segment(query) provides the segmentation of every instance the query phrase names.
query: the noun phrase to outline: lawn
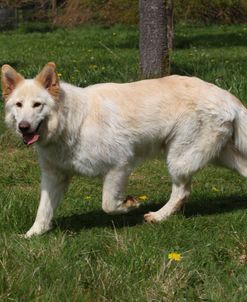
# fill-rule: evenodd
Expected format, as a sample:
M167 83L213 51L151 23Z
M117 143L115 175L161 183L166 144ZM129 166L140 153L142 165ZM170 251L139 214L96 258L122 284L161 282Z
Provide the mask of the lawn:
M152 160L138 167L130 177L127 193L138 197L147 196L138 211L124 216L107 216L101 209L101 178L76 177L55 216L54 229L45 235L27 240L19 236L28 230L34 220L38 203L40 175L35 148L27 148L4 127L3 101L0 107L0 293L0 301L129 301L176 301L224 301L239 302L247 300L247 223L247 181L231 171L209 166L194 177L191 197L181 212L161 224L150 225L143 222L143 213L162 206L169 196L171 188L169 176L161 158ZM27 77L33 77L47 61L55 61L62 80L81 86L110 81L121 82L137 80L140 76L138 68L138 30L134 27L117 26L110 28L90 26L68 30L59 29L49 32L27 27L11 32L0 33L0 64L8 63ZM172 73L197 76L229 90L247 104L247 26L220 26L200 27L176 26L175 49L172 55ZM172 252L180 253L182 257L180 261L169 260L168 255Z

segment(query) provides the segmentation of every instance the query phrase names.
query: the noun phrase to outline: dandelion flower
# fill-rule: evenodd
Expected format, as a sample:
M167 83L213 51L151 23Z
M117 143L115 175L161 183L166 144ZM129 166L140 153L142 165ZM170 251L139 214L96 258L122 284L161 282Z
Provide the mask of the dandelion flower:
M212 191L215 192L220 192L220 190L218 188L214 186L213 188L212 186Z
M138 199L144 201L148 199L148 196L144 195L142 195L138 197Z
M181 261L182 257L181 254L174 252L168 254L168 259L174 261L178 261L176 262Z
M91 196L85 196L84 200L85 199L86 200L90 200L91 198Z
M90 64L89 67L91 69L97 69L98 66L95 64Z

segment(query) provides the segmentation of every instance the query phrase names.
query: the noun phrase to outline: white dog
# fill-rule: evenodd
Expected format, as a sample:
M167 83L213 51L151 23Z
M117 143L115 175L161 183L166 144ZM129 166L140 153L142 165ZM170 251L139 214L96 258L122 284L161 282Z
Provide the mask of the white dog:
M26 233L26 237L43 233L50 229L53 216L73 174L96 175L104 175L102 206L105 212L115 214L125 213L138 206L138 202L133 198L124 199L122 195L129 175L137 163L162 151L167 162L172 181L172 192L169 200L159 211L147 213L144 217L147 222L162 221L180 208L189 195L192 175L208 163L213 162L236 170L243 176L247 177L247 111L240 101L227 91L194 77L170 76L164 78L124 84L100 84L82 88L59 82L54 63L48 63L35 78L26 80L9 65L2 66L2 88L5 101L6 123L19 134L28 146L36 142L42 174L41 197L36 219L30 230Z

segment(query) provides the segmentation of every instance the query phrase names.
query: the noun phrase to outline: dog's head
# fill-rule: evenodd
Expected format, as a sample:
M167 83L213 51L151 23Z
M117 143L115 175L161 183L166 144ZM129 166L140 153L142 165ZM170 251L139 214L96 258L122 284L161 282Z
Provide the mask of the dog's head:
M8 126L11 128L21 136L26 144L30 145L38 141L45 142L55 133L58 125L58 120L57 115L59 108L59 103L61 100L61 90L58 77L55 69L56 67L54 63L48 63L34 79L24 79L24 77L15 71L10 65L2 65L2 91L5 102L5 120Z

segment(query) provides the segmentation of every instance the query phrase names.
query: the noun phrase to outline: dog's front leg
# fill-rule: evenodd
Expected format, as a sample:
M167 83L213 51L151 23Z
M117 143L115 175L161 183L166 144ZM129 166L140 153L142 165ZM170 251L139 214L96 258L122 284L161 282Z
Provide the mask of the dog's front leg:
M139 207L137 200L130 196L125 199L123 197L123 193L128 181L128 177L132 171L132 167L128 165L119 167L115 167L108 172L105 177L103 186L103 190L102 207L105 212L109 214L120 214L128 212L133 209Z
M39 205L35 221L33 225L30 229L25 235L26 239L34 235L39 235L44 233L52 228L52 220L54 212L58 205L62 197L68 186L69 182L69 178L65 176L60 172L48 171L42 171L41 190L41 196Z

